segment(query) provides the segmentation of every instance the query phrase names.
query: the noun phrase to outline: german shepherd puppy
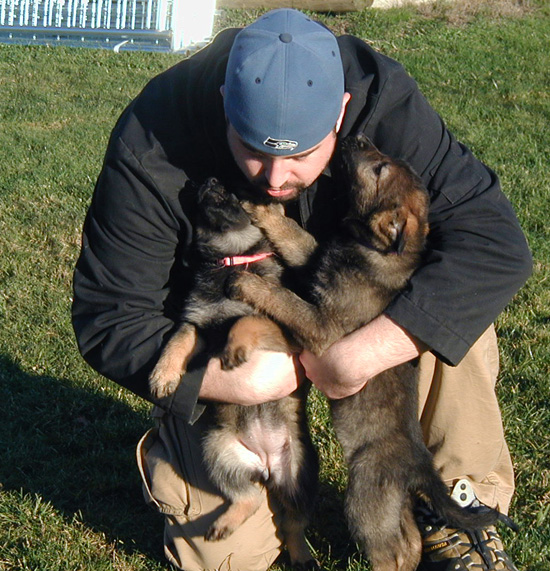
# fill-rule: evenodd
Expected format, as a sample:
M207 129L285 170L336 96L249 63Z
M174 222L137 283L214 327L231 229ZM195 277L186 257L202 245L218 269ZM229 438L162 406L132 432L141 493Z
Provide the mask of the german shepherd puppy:
M282 267L272 255L272 248L261 231L254 226L235 195L229 192L215 179L210 179L199 189L195 247L198 261L194 274L194 284L184 306L181 325L170 339L149 378L151 392L157 396L166 396L176 389L191 358L199 348L199 333L208 341L208 353L221 351L222 368L230 369L246 361L251 351L258 348L289 352L297 351L274 322L259 315L246 303L228 299L225 295L226 280L247 268L270 283L280 285ZM213 403L213 425L204 438L204 459L212 480L230 503L228 509L214 522L205 535L207 540L215 541L227 537L257 510L262 499L261 489L264 485L283 507L281 530L292 564L304 569L319 569L305 541L304 531L316 496L318 469L318 459L310 439L305 412L306 384L292 395L278 401L252 406L242 406L230 404ZM223 349L230 328L227 350Z
M364 137L346 139L341 146L343 175L349 192L349 207L342 226L327 243L317 248L314 239L295 223L270 206L248 207L255 223L263 229L276 251L288 265L307 268L311 285L308 301L283 288L248 272L239 274L231 287L231 297L247 302L289 329L302 346L319 355L338 339L366 324L380 314L397 293L404 289L421 260L428 231L428 196L419 179L406 164L382 154ZM345 509L351 532L371 561L374 571L414 571L421 556L421 537L413 515L414 502L423 499L452 526L464 529L479 528L495 522L496 514L473 514L462 509L450 498L447 488L434 468L431 455L424 443L418 419L417 361L387 370L369 381L357 394L331 403L334 427L350 470Z

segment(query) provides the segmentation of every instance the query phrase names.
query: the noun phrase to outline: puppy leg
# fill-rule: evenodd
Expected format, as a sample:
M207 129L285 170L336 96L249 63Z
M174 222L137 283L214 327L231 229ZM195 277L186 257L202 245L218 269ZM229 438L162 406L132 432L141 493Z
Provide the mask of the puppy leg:
M164 349L158 362L149 377L149 385L151 392L155 397L160 398L167 396L176 390L182 376L186 371L189 361L199 348L199 340L196 328L191 323L184 323L174 334L170 339Z
M307 525L307 521L304 517L299 518L291 517L287 514L285 514L281 529L290 558L292 567L297 568L304 571L309 570L313 571L321 569L319 562L313 556L307 543L305 536L305 530Z
M355 457L351 463L348 488L346 494L345 509L349 527L352 535L370 559L374 571L415 571L419 563L421 554L421 537L412 513L411 500L406 489L399 481L395 482L387 472L385 468L379 469L373 465L380 458L371 450L362 459Z
M269 316L276 322L281 324L289 330L301 346L317 354L322 353L329 344L343 335L336 323L326 321L319 309L287 289L271 283L254 274L247 272L242 272L230 286L230 296L252 305L256 310Z
M260 484L251 484L246 492L232 499L227 511L222 514L210 527L206 532L205 539L209 541L216 541L221 540L229 536L259 509L262 501L262 497Z
M281 329L272 320L260 315L244 316L236 322L231 329L228 336L228 341L221 356L222 369L230 370L246 362L253 351L259 349L290 353L297 351L298 347L293 347L284 335Z
M392 537L388 535L385 540L371 544L369 555L373 571L415 571L420 563L422 546L421 537L411 510L407 507L403 507L401 521L401 532L396 534Z
M227 510L216 519L205 534L205 539L209 541L215 541L223 539L230 535L243 523L256 512L263 500L263 492L264 486L259 482L267 477L266 467L259 456L243 445L236 429L239 407L232 405L223 405L219 412L222 427L208 431L203 440L203 449L204 459L210 476L212 480L229 503Z
M280 401L280 411L285 415L285 423L289 431L288 448L288 457L282 461L282 470L272 469L269 490L279 501L282 507L281 531L289 554L292 566L301 570L320 570L319 563L312 554L306 540L305 531L310 519L316 500L318 488L319 460L308 431L306 412L307 384L299 397L297 393Z
M276 251L282 258L285 264L290 267L297 267L305 265L318 245L312 235L302 228L293 220L285 216L281 205L272 204L268 205L257 205L250 203L243 203L243 207L247 212L255 225L263 230Z
M309 522L317 491L318 466L317 457L311 445L310 453L302 454L302 464L297 482L287 481L288 489L277 489L277 496L284 507L281 529L290 558L292 566L304 570L320 570L320 565L313 555L306 540L305 531ZM312 460L311 466L307 463Z

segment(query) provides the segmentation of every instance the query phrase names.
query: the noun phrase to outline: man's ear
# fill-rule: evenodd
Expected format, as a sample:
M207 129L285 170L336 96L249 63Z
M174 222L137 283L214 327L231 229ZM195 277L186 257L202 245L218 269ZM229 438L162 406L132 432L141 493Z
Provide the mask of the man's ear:
M224 96L225 90L225 86L223 85L221 86L220 87L220 92L222 96L223 98Z
M338 133L341 127L345 114L346 108L348 103L351 99L351 94L347 92L345 92L343 97L341 111L339 116L335 127L336 133Z

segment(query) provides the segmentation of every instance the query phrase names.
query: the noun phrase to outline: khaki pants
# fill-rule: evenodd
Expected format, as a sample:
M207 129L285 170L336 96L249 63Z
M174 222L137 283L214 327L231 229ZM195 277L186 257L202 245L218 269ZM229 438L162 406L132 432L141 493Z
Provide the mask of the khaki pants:
M219 570L247 571L266 570L277 557L282 547L277 532L277 515L266 500L258 511L225 541L207 542L202 538L209 526L224 509L224 500L210 482L202 463L201 438L204 425L201 419L192 426L155 408L158 424L144 436L137 447L138 461L144 484L144 494L147 502L165 515L165 553L171 563L186 571ZM514 490L513 468L504 437L500 413L494 390L498 367L498 352L495 333L491 326L456 368L444 365L428 353L421 358L420 403L420 417L427 445L433 449L435 462L449 486L463 477L470 481L480 501L506 513Z

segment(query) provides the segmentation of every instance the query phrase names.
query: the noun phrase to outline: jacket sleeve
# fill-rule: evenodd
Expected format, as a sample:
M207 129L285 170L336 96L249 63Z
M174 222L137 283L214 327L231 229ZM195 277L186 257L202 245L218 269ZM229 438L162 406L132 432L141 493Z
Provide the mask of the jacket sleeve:
M497 175L474 157L470 150L456 140L422 94L414 81L399 64L383 56L374 55L369 47L361 49L365 63L371 70L376 67L375 79L364 88L365 78L355 80L351 73L350 92L358 100L348 130L363 131L384 153L406 160L421 177L430 194L430 228L428 252L423 264L411 280L408 289L396 298L386 311L389 316L429 346L436 355L449 364L456 365L476 340L506 306L531 273L532 261L527 243L510 203L501 190Z
M202 407L197 401L205 367L194 362L173 395L160 401L153 399L148 386L148 377L179 317L182 303L193 279L188 263L192 238L193 204L191 186L217 174L220 167L218 138L224 138L225 119L219 86L223 83L227 54L238 29L228 29L218 34L212 43L189 58L184 59L151 80L123 113L112 133L84 226L81 253L74 272L73 324L80 350L87 362L101 374L190 422L199 415Z
M175 324L170 309L169 283L174 279L174 268L180 268L181 244L189 243L191 231L177 198L179 186L183 187L186 181L184 173L158 173L152 178L147 162L147 154L138 158L115 133L111 140L84 225L81 251L74 274L73 323L80 351L87 362L101 374L154 402L148 390L147 377L159 354L160 348ZM196 371L187 376L174 396L155 402L190 420L197 400L203 372ZM173 187L173 197L163 189L162 194L154 181L159 176L167 188Z

